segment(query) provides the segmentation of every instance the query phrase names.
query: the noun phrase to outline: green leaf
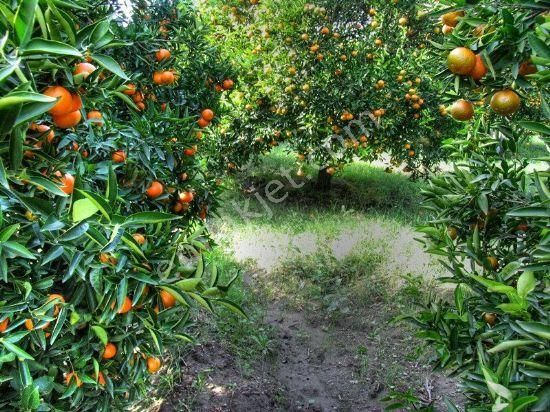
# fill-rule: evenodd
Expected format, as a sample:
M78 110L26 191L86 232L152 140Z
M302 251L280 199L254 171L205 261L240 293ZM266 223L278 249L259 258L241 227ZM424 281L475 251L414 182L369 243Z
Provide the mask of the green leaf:
M228 308L235 313L247 319L249 319L247 315L241 307L235 303L229 300L225 299L216 299L215 302L219 303L224 306Z
M161 223L173 220L181 219L181 216L171 214L162 212L140 212L129 216L125 219L124 224L126 226L139 226L149 224Z
M24 46L26 42L30 39L34 28L35 11L38 4L38 0L21 0L14 19L14 27L17 38L20 46Z
M116 91L112 93L121 99L129 106L135 110L138 111L140 110L130 98L126 95L122 93Z
M124 72L120 66L113 58L109 56L96 54L91 54L91 58L98 63L103 67L111 72L125 80L129 80L129 78Z
M487 215L489 209L488 200L487 196L483 193L478 196L477 201L478 205L484 214Z
M519 278L517 284L517 292L520 297L525 299L529 293L531 293L535 288L536 284L536 280L532 272L524 272Z
M550 58L550 47L549 47L533 33L529 33L528 40L531 47L533 51L537 56L545 58Z
M50 340L50 344L53 345L56 340L62 329L67 316L67 310L64 306L59 312L54 328L52 332Z
M31 385L23 388L21 395L21 402L22 410L33 410L37 409L41 402L38 387L34 386L35 385Z
M90 227L88 223L84 222L83 222L74 226L65 232L60 238L60 240L67 241L74 240L80 237L88 231L89 227Z
M23 360L27 359L28 360L34 360L34 358L20 347L6 340L0 339L0 343L2 343L6 349L15 354L19 359Z
M537 343L537 342L530 340L511 340L509 341L505 341L488 350L487 352L491 354L492 354L512 349L514 348L527 346L532 345Z
M104 328L100 327L102 326L95 325L91 327L92 331L95 333L98 338L103 344L103 345L107 345L108 341L108 337L107 333Z
M550 340L550 326L546 324L539 322L533 322L517 321L521 328L528 332L532 334L540 337L544 339Z
M490 389L495 393L500 396L510 401L513 399L513 395L511 391L502 385L499 384L494 382L487 381L487 384L489 388Z
M118 184L116 175L112 166L110 163L109 168L108 178L107 185L106 196L109 202L109 203L114 204L117 198L118 194Z
M546 218L550 218L550 208L532 206L530 207L520 208L507 213L508 216L517 217L528 217L539 218L537 217Z
M87 198L77 200L73 203L72 216L74 222L79 222L88 218L95 214L99 210L93 201Z
M189 306L189 305L186 301L181 294L174 289L170 287L166 286L160 286L160 288L170 293L176 300L176 301L185 306Z
M542 123L531 121L519 121L516 123L522 127L529 130L546 135L550 135L550 127L549 127Z
M63 56L67 56L82 57L82 54L78 50L71 46L61 42L54 40L48 40L40 38L31 39L27 44L21 51L22 55L45 54L58 55Z
M107 201L100 196L92 192L83 190L77 189L78 192L83 195L93 203L95 207L99 210L106 219L110 221L112 212L110 207Z
M197 286L202 282L202 279L192 278L190 279L186 279L176 282L175 285L181 290L185 292L190 292L195 291L197 290Z
M64 252L64 247L61 245L57 245L53 247L43 256L42 265L45 265L51 261L55 260L56 259L61 256Z
M25 136L20 129L15 129L12 133L9 143L9 154L10 166L12 170L18 170L21 165L23 157L23 145Z
M0 99L0 109L5 109L11 106L19 104L35 102L44 103L51 103L53 107L57 99L41 94L33 92L23 91L17 91L8 94L1 98Z
M146 258L139 244L135 241L133 237L126 233L124 233L122 237L122 241L129 247L137 254L143 258L146 259Z
M9 240L13 234L19 230L20 226L21 225L16 223L6 227L0 231L0 242L4 242Z
M41 176L32 175L27 178L28 182L35 186L40 187L57 196L67 197L68 195L59 188L59 186L50 180L45 178Z
M7 241L0 244L3 248L16 255L29 259L36 259L36 257L24 246L16 242L12 241Z

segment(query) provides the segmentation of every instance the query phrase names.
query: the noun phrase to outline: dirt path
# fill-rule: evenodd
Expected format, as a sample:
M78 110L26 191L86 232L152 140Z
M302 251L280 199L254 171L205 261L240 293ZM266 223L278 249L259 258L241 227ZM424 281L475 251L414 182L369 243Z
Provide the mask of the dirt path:
M357 311L334 322L320 307L310 307L297 310L281 301L268 302L264 324L273 328L276 343L273 356L258 361L251 370L243 370L237 363L235 357L223 343L213 341L196 347L181 360L183 378L159 411L247 411L382 411L385 403L381 400L391 391L412 389L417 396L427 403L434 401L435 405L441 405L442 395L456 399L457 392L455 382L431 372L430 367L425 359L415 359L415 342L410 336L410 330L390 324L382 304L367 311ZM253 282L261 282L257 277Z

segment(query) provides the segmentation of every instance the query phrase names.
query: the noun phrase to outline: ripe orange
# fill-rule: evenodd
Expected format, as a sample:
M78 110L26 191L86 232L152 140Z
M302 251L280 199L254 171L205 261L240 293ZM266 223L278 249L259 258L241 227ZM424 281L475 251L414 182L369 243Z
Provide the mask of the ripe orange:
M535 65L534 65L529 61L523 61L519 67L518 74L521 76L526 76L528 75L537 73L537 69Z
M458 230L454 227L451 226L447 228L447 232L449 237L453 240L457 240L456 239L458 236Z
M450 52L447 58L447 64L450 71L456 74L463 75L469 75L475 67L476 63L476 56L470 49L463 47L457 47Z
M182 191L179 195L179 200L184 203L189 203L193 201L194 197L194 196L193 192L187 191L183 192Z
M445 14L441 16L441 19L442 23L450 27L454 27L458 24L458 20L462 17L464 16L464 11L453 11L455 12L450 12Z
M493 256L490 256L486 258L488 264L495 270L498 268L499 264L499 263L497 258Z
M43 94L50 97L58 98L57 102L48 112L53 115L61 115L66 114L70 112L72 107L72 97L70 92L65 88L61 86L50 86L45 90Z
M158 50L155 55L157 62L161 62L160 61L169 59L171 57L171 53L169 50L161 48L161 49Z
M76 93L73 93L72 96L72 104L70 112L73 112L81 109L83 105L82 102L80 95Z
M136 103L142 102L144 99L143 93L139 91L136 91L132 98L132 100Z
M29 130L35 131L39 133L44 136L45 140L49 143L52 143L55 138L55 134L53 130L48 126L44 124L37 125L33 123L29 128Z
M193 147L184 149L184 154L187 156L194 156L196 154L197 150L196 146Z
M472 119L474 115L474 107L472 103L465 100L461 99L456 101L455 101L451 107L450 112L452 117L457 120L462 121L466 121Z
M132 301L127 295L121 308L118 312L118 314L124 314L128 312L132 309Z
M161 85L163 81L162 78L162 73L164 72L155 71L153 74L153 78L152 76L153 82L154 84Z
M147 360L147 368L149 372L149 373L153 374L155 373L160 369L161 365L161 361L157 358L152 357L148 357Z
M117 348L115 344L108 342L104 349L104 351L102 357L104 359L111 359L115 357L117 353Z
M507 89L495 93L491 99L490 104L491 108L497 113L504 116L510 115L516 112L519 108L521 104L520 98L513 90Z
M98 111L94 110L89 112L88 111L87 118L89 120L94 120L91 122L93 126L94 125L101 127L104 124L102 120L102 113Z
M125 94L131 96L135 94L136 92L136 88L135 84L128 84L127 83L126 88L123 92Z
M229 90L233 88L234 87L234 83L233 80L229 79L225 79L223 82L222 86L224 90Z
M124 163L126 160L126 153L120 149L112 154L112 161L115 163Z
M163 185L159 182L154 180L146 191L147 196L151 199L155 199L157 198L163 193L164 189Z
M108 264L116 265L118 263L118 259L117 258L106 253L102 253L99 255L99 259L101 263Z
M332 176L333 175L336 173L336 169L333 167L329 167L326 169L326 173Z
M484 77L486 75L488 71L483 61L483 60L480 54L476 55L476 61L473 69L470 74L473 80L478 81Z
M71 373L66 374L65 378L65 382L67 386L70 386L73 380L78 388L82 386L82 382L78 376L75 372L71 372Z
M330 29L327 27L323 27L320 32L321 32L322 35L328 35L330 33Z
M75 127L77 125L78 125L82 118L81 112L77 110L61 115L52 115L54 126L64 129Z
M82 62L82 63L77 64L73 73L74 76L78 75L82 75L83 79L87 79L87 77L97 69L94 65L91 64L86 62Z
M209 121L202 117L200 118L199 118L197 122L199 126L199 127L204 128L208 127L210 123Z
M176 303L176 300L173 295L168 292L164 290L160 290L160 297L163 304L164 308L169 308L173 307Z
M25 328L30 331L34 330L34 324L32 320L33 319L26 319L24 325L25 323ZM46 329L50 324L50 322L45 323L40 329Z
M4 321L0 322L0 333L1 333L5 332L9 325L9 320L7 317Z
M140 111L144 110L146 107L145 103L143 102L139 102L135 104L139 111Z
M58 294L50 294L48 297L47 302L53 301L54 300L58 300L62 303L65 303L65 299L62 295ZM54 316L57 316L60 310L59 307L61 305L57 305L57 303L54 307Z
M214 117L215 116L213 111L210 109L204 109L201 113L201 117L207 121L212 121Z
M484 313L483 315L483 319L488 325L493 326L496 324L497 319L497 315L494 313Z
M134 239L137 243L141 245L145 244L146 240L145 236L139 233L135 233L132 235Z
M163 71L161 75L161 80L162 84L168 85L174 83L175 81L175 76L173 72L169 71Z
M106 383L105 379L104 374L100 371L96 377L96 380L99 385L104 386L106 385Z
M63 184L59 187L64 193L68 194L72 194L74 190L74 185L75 179L73 175L66 173L61 179L61 183Z

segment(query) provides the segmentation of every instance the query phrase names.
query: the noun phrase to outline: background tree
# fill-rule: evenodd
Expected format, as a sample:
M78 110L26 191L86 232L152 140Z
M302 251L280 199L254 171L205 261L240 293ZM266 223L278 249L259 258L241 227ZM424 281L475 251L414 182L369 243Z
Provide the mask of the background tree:
M207 2L206 12L210 15L214 28L214 41L223 40L225 53L240 70L236 90L226 102L234 114L223 123L216 149L223 154L222 162L231 169L243 164L252 156L284 142L289 149L298 153L298 168L301 175L301 164L308 162L320 165L318 185L324 189L330 187L330 178L338 169L357 158L373 160L387 153L394 167L404 163L417 174L437 163L440 156L440 142L452 132L454 123L442 117L437 104L438 83L419 73L427 57L425 46L433 32L426 32L422 14L417 14L416 2L319 2L312 4L300 0L286 2L283 8L277 1L247 2Z

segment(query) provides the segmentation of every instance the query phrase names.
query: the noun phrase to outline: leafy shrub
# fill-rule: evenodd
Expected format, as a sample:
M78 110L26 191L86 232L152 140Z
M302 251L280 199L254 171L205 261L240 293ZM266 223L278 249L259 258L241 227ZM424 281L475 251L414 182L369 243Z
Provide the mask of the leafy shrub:
M216 111L216 94L190 82L189 77L206 77L215 70L216 50L192 50L205 59L187 64L190 48L201 44L202 28L190 3L168 1L138 4L138 9L128 15L114 3L50 2L25 0L0 3L0 29L4 34L0 43L0 137L2 148L0 164L0 409L43 410L118 410L146 393L149 376L160 369L165 347L192 339L185 332L192 306L197 303L212 312L217 304L242 314L240 308L223 297L230 285L220 285L216 267L204 264L201 253L210 243L201 221L216 208L218 188L215 176L205 169L200 156L197 121L208 107ZM166 73L160 83L154 72ZM155 11L146 16L145 8Z
M540 120L549 118L547 80L549 61L547 10L539 2L515 3L499 7L493 2L482 1L461 9L437 9L447 23L454 12L456 25L441 43L435 44L444 58L457 47L465 47L481 57L486 74L475 80L473 75L448 75L447 100L480 101L463 134L444 142L455 162L452 171L431 179L429 188L424 191L426 208L433 213L433 220L418 229L426 234L428 251L442 257L451 275L441 282L455 284L453 302L433 300L415 320L422 328L420 335L434 344L438 357L438 366L451 369L453 373L461 375L470 410L516 411L527 410L539 411L548 410L550 396L548 303L549 267L548 243L550 234L548 230L550 193L547 167L533 164L538 159L525 158L521 149L536 133L548 142L549 128ZM498 105L496 101L503 90L513 97ZM513 98L517 92L522 108L517 107Z

